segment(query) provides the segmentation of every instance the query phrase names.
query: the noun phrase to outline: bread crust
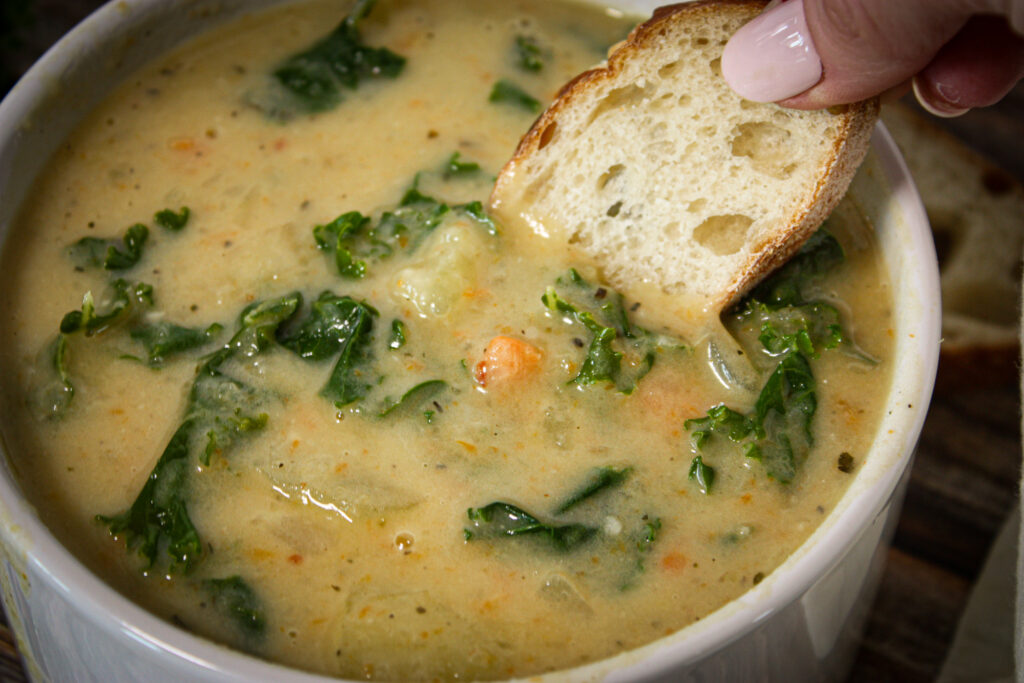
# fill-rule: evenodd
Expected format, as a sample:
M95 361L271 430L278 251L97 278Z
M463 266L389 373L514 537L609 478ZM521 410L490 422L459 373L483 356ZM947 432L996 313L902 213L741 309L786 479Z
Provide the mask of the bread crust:
M878 99L872 99L833 110L836 130L828 157L821 166L817 182L807 201L803 203L761 243L756 245L724 289L710 297L716 310L721 312L794 254L833 210L845 193L869 146L871 134L879 111ZM651 19L637 26L626 39L612 49L605 64L580 74L563 86L550 106L541 114L521 140L513 156L500 172L491 197L492 206L500 202L518 168L550 142L552 126L570 108L589 97L596 90L620 78L626 62L649 49L664 36L675 21L699 21L702 16L725 12L737 13L744 22L755 17L768 4L762 0L699 0L695 2L665 6L656 9Z

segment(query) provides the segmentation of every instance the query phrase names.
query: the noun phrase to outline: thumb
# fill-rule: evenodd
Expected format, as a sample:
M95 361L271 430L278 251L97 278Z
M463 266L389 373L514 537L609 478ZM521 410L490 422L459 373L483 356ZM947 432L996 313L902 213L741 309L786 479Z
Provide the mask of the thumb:
M907 82L934 61L943 46L955 40L973 13L1004 13L1012 11L1013 0L781 0L741 29L727 44L722 60L722 72L728 82L742 96L760 101L778 101L798 108L817 108L867 99ZM1024 41L1007 29L1000 34L1000 40L1009 42L1015 54L1024 55ZM1015 82L1021 75L1005 74Z

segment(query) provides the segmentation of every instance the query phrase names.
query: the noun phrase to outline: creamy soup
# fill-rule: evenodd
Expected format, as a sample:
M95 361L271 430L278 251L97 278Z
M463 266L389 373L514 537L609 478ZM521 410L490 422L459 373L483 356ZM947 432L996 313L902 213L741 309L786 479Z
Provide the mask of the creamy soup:
M351 9L330 1L292 6L244 19L169 54L124 83L64 144L36 185L5 245L2 267L2 430L14 468L44 521L83 562L126 596L183 628L294 667L359 679L505 678L572 667L642 645L693 623L758 583L795 550L835 506L873 439L889 382L889 296L871 231L848 199L797 259L704 333L680 332L625 283L604 283L599 265L493 223L483 205L495 175L544 102L627 33L631 23L614 13L552 2L383 1L324 37Z

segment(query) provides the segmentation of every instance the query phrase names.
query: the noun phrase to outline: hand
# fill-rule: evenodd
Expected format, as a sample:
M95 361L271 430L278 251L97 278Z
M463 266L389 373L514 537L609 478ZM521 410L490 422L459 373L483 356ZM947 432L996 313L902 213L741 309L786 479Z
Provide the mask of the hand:
M790 108L813 109L852 102L887 93L901 94L912 86L921 105L938 116L956 116L974 107L990 105L1002 98L1024 75L1024 0L776 0L759 16L737 32L727 45L722 58L722 75L738 94L753 101L777 101Z

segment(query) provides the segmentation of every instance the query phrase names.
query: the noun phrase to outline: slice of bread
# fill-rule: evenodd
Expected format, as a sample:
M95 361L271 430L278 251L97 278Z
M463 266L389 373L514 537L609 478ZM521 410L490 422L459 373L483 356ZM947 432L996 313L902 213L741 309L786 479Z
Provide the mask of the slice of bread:
M904 105L886 106L881 117L901 149L921 196L933 230L939 260L943 310L943 335L938 386L952 388L967 384L975 386L1016 383L1017 371L1022 251L1024 247L1024 186L1006 172L985 159L927 118Z
M491 198L491 208L503 223L563 240L599 263L609 284L623 289L644 282L675 298L688 297L706 313L717 313L791 256L824 220L842 196L867 149L878 108L876 100L826 111L800 111L747 101L735 94L720 76L720 56L729 37L765 7L759 0L712 0L662 7L612 50L606 63L571 80L521 141L515 155L500 173Z

